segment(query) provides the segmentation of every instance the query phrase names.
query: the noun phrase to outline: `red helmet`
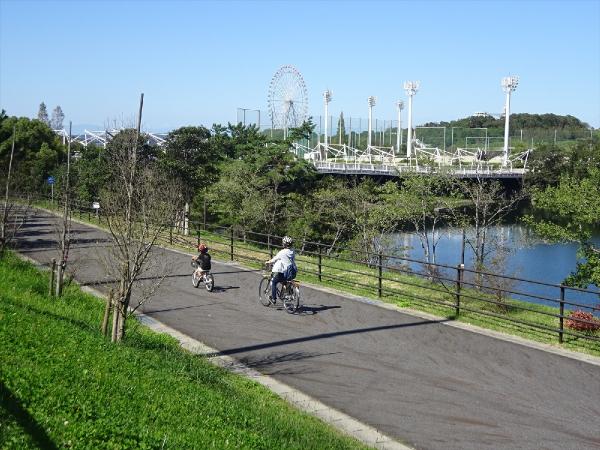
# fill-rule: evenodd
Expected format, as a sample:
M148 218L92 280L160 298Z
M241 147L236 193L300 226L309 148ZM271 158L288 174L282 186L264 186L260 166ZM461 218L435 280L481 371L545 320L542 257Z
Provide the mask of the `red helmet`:
M198 246L198 250L200 253L204 253L208 251L208 247L203 243L200 243Z

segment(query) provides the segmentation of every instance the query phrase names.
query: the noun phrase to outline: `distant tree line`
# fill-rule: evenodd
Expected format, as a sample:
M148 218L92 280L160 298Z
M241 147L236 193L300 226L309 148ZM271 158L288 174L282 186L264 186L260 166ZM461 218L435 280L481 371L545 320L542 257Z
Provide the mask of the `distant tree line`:
M510 115L510 126L514 129L531 129L535 128L546 129L564 129L568 128L589 130L590 126L586 123L581 121L575 117L570 115L563 116L554 114L540 114L518 113ZM504 118L496 118L490 115L476 115L448 122L443 121L426 123L424 126L435 126L456 127L475 128L479 127L484 128L504 128Z

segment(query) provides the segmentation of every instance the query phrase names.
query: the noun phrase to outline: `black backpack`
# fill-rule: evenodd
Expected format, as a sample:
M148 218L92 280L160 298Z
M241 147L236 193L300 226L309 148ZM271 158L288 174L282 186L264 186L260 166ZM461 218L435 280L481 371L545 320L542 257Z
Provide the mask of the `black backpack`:
M289 281L294 280L297 274L297 267L294 261L292 261L292 264L287 267L283 273L283 275L286 281Z

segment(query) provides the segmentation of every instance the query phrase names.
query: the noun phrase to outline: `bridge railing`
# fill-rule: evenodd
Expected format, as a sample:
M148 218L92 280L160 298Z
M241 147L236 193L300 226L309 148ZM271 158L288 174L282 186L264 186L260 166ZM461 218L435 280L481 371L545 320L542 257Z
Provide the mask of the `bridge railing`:
M439 168L434 166L419 166L400 163L396 164L386 163L341 162L332 161L313 161L315 168L319 171L325 173L368 174L384 174L392 176L404 173L418 173L422 174L441 173L451 174L465 178L475 178L480 177L487 178L492 177L515 178L519 178L523 177L527 170L523 168L505 168L501 167L495 168L488 166L477 168L457 167L447 166Z

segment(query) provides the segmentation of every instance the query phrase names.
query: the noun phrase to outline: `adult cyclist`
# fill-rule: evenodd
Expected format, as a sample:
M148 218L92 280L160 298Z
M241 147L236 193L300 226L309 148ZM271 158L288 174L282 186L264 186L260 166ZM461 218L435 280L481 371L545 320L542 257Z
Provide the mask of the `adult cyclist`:
M295 253L291 247L293 243L292 237L284 236L282 240L283 248L271 259L265 262L268 264L273 264L272 269L272 286L271 299L274 303L277 298L277 284L284 281L289 281L294 278L296 274Z

